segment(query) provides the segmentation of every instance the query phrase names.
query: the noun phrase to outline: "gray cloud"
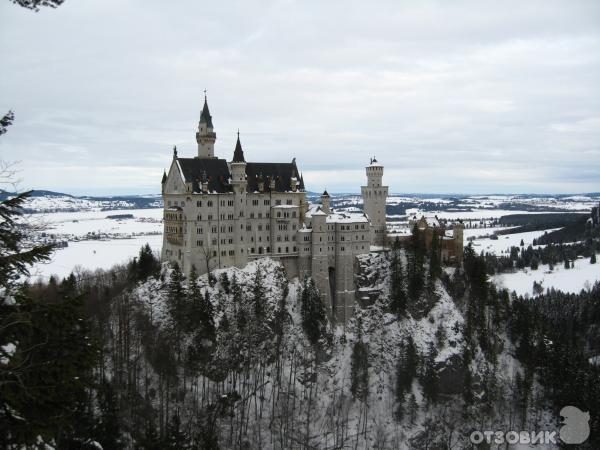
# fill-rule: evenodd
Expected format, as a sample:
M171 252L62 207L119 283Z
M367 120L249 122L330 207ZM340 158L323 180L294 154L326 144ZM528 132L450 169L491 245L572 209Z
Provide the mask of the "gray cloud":
M363 180L363 166L373 154L386 165L386 180L394 192L574 192L600 190L600 6L597 1L463 2L298 2L294 1L194 2L69 0L58 9L31 13L6 2L0 5L0 60L0 110L15 109L17 121L0 141L0 156L6 160L22 160L24 186L78 192L157 192L161 171L170 161L172 145L177 144L181 155L195 154L194 134L206 87L217 133L216 154L229 158L233 151L236 130L239 126L247 157L253 160L291 160L295 155L312 190L357 191Z

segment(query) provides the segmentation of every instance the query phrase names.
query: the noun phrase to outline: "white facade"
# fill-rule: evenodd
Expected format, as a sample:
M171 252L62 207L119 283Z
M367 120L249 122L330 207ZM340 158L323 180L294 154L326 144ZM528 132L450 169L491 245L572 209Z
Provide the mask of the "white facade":
M175 149L169 172L163 176L162 189L164 204L164 233L162 259L177 262L185 273L189 273L193 265L199 274L218 268L245 266L249 260L266 256L281 260L286 268L289 277L312 275L334 321L344 322L351 317L356 297L355 278L357 255L369 252L372 244L381 245L385 231L385 203L388 188L381 185L383 166L373 162L367 168L367 186L362 188L365 214L338 212L331 209L329 196L325 191L320 205L308 206L303 179L299 173L294 159L291 163L258 163L246 162L239 138L231 162L214 157L214 143L216 138L206 100L197 133L198 156L193 158L180 158Z

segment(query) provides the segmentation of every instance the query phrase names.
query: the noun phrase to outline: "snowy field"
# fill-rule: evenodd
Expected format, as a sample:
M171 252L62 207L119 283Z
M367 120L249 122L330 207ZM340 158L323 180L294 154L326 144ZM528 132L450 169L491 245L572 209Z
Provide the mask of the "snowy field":
M148 242L154 251L160 252L162 244L162 235L151 235L127 239L115 239L99 241L93 240L74 242L70 242L67 248L56 250L50 262L43 264L37 264L31 272L31 277L34 281L40 278L46 281L52 274L62 278L68 276L71 272L79 269L94 270L99 268L108 269L117 263L125 263L138 254L141 247Z
M477 239L473 240L473 247L477 253L481 253L482 250L485 253L490 253L500 255L510 252L510 248L514 246L519 247L521 240L523 240L525 249L532 244L534 239L538 238L546 232L549 233L557 228L544 230L527 232L504 235L499 235L497 241L489 238ZM465 235L465 245L469 244L467 243ZM478 231L483 231L486 229L481 229Z
M133 209L127 210L93 211L67 212L36 214L31 218L37 223L44 225L47 233L81 236L91 233L113 233L133 234L162 232L162 222L163 209L158 207L153 209ZM134 215L134 219L108 219L107 216L117 215L128 214Z
M533 296L533 281L540 282L545 290L551 287L565 292L578 293L583 289L591 287L596 281L600 281L600 264L590 264L589 258L582 259L574 260L574 269L565 269L564 266L559 264L555 266L553 271L549 271L548 265L540 265L538 270L533 270L527 269L513 273L500 274L492 277L494 282L501 288L506 288L520 295L526 295Z

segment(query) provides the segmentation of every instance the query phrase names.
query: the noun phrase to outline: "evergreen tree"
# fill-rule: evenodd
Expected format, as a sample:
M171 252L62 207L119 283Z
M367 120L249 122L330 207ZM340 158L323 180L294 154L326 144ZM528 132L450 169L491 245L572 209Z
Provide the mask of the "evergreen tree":
M184 324L187 311L185 309L185 302L186 294L183 285L184 277L178 264L175 262L172 268L167 289L168 306L170 314L178 331Z
M245 329L247 321L246 317L246 313L243 298L243 294L242 289L238 282L235 273L231 282L232 301L234 309L234 314L238 329L242 330Z
M400 256L400 244L398 240L396 240L393 245L392 254L392 258L390 266L390 275L391 279L390 284L390 310L398 316L403 315L406 309L407 301L404 278L402 263Z
M259 319L264 318L265 310L265 289L263 285L263 276L262 271L260 266L257 266L253 283L252 292L252 302L254 310L255 317Z
M179 414L174 414L169 421L167 425L165 440L164 444L165 444L164 448L170 450L184 450L190 448L189 438L185 432L182 428L180 419Z
M23 242L30 231L28 227L18 222L18 218L23 215L23 205L26 199L31 195L31 190L0 201L0 286L8 290L16 286L20 277L28 277L30 268L34 263L48 261L54 247L50 245L43 245L30 247Z
M434 403L437 401L439 386L439 377L437 371L437 366L435 359L437 356L437 351L432 343L430 343L428 351L424 359L422 371L420 379L422 386L424 396L430 401Z
M156 257L149 244L147 243L141 247L137 261L136 270L137 268L137 280L143 281L147 279L148 277L157 275L160 269L160 261Z
M396 374L396 393L398 401L401 402L404 398L405 394L410 391L413 380L417 373L417 366L418 362L416 348L412 337L410 335L404 342L401 349Z
M592 264L596 264L596 254L594 253L593 252L590 259L590 263Z
M564 264L564 268L566 269L570 269L571 267L568 259L566 258L565 257Z
M368 345L363 342L362 327L362 321L360 316L357 321L357 339L353 346L351 357L351 392L354 398L364 401L368 395L369 380L368 369Z
M424 237L415 223L410 242L408 255L408 296L410 301L415 301L420 297L424 284L424 254L425 252Z
M220 282L223 289L226 294L229 295L230 293L230 283L229 278L227 272L223 272L220 277Z
M303 282L301 297L301 315L303 328L311 344L316 345L325 330L326 322L326 312L313 279L306 277Z

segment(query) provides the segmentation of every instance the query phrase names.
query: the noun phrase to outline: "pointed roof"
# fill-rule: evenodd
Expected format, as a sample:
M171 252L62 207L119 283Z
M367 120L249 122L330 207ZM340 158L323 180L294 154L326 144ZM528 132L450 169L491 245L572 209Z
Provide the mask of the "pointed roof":
M243 151L240 140L239 133L239 129L238 132L238 136L236 146L235 148L232 162L245 162L244 154Z
M207 128L213 128L212 117L210 114L207 102L207 98L205 94L205 100L203 108L201 114L200 119L200 123L205 123L207 126Z
M166 181L167 179L167 175L165 170L163 173L163 175L162 179L161 184L164 184Z
M322 197L329 197L329 195L327 191L325 190L322 195Z

